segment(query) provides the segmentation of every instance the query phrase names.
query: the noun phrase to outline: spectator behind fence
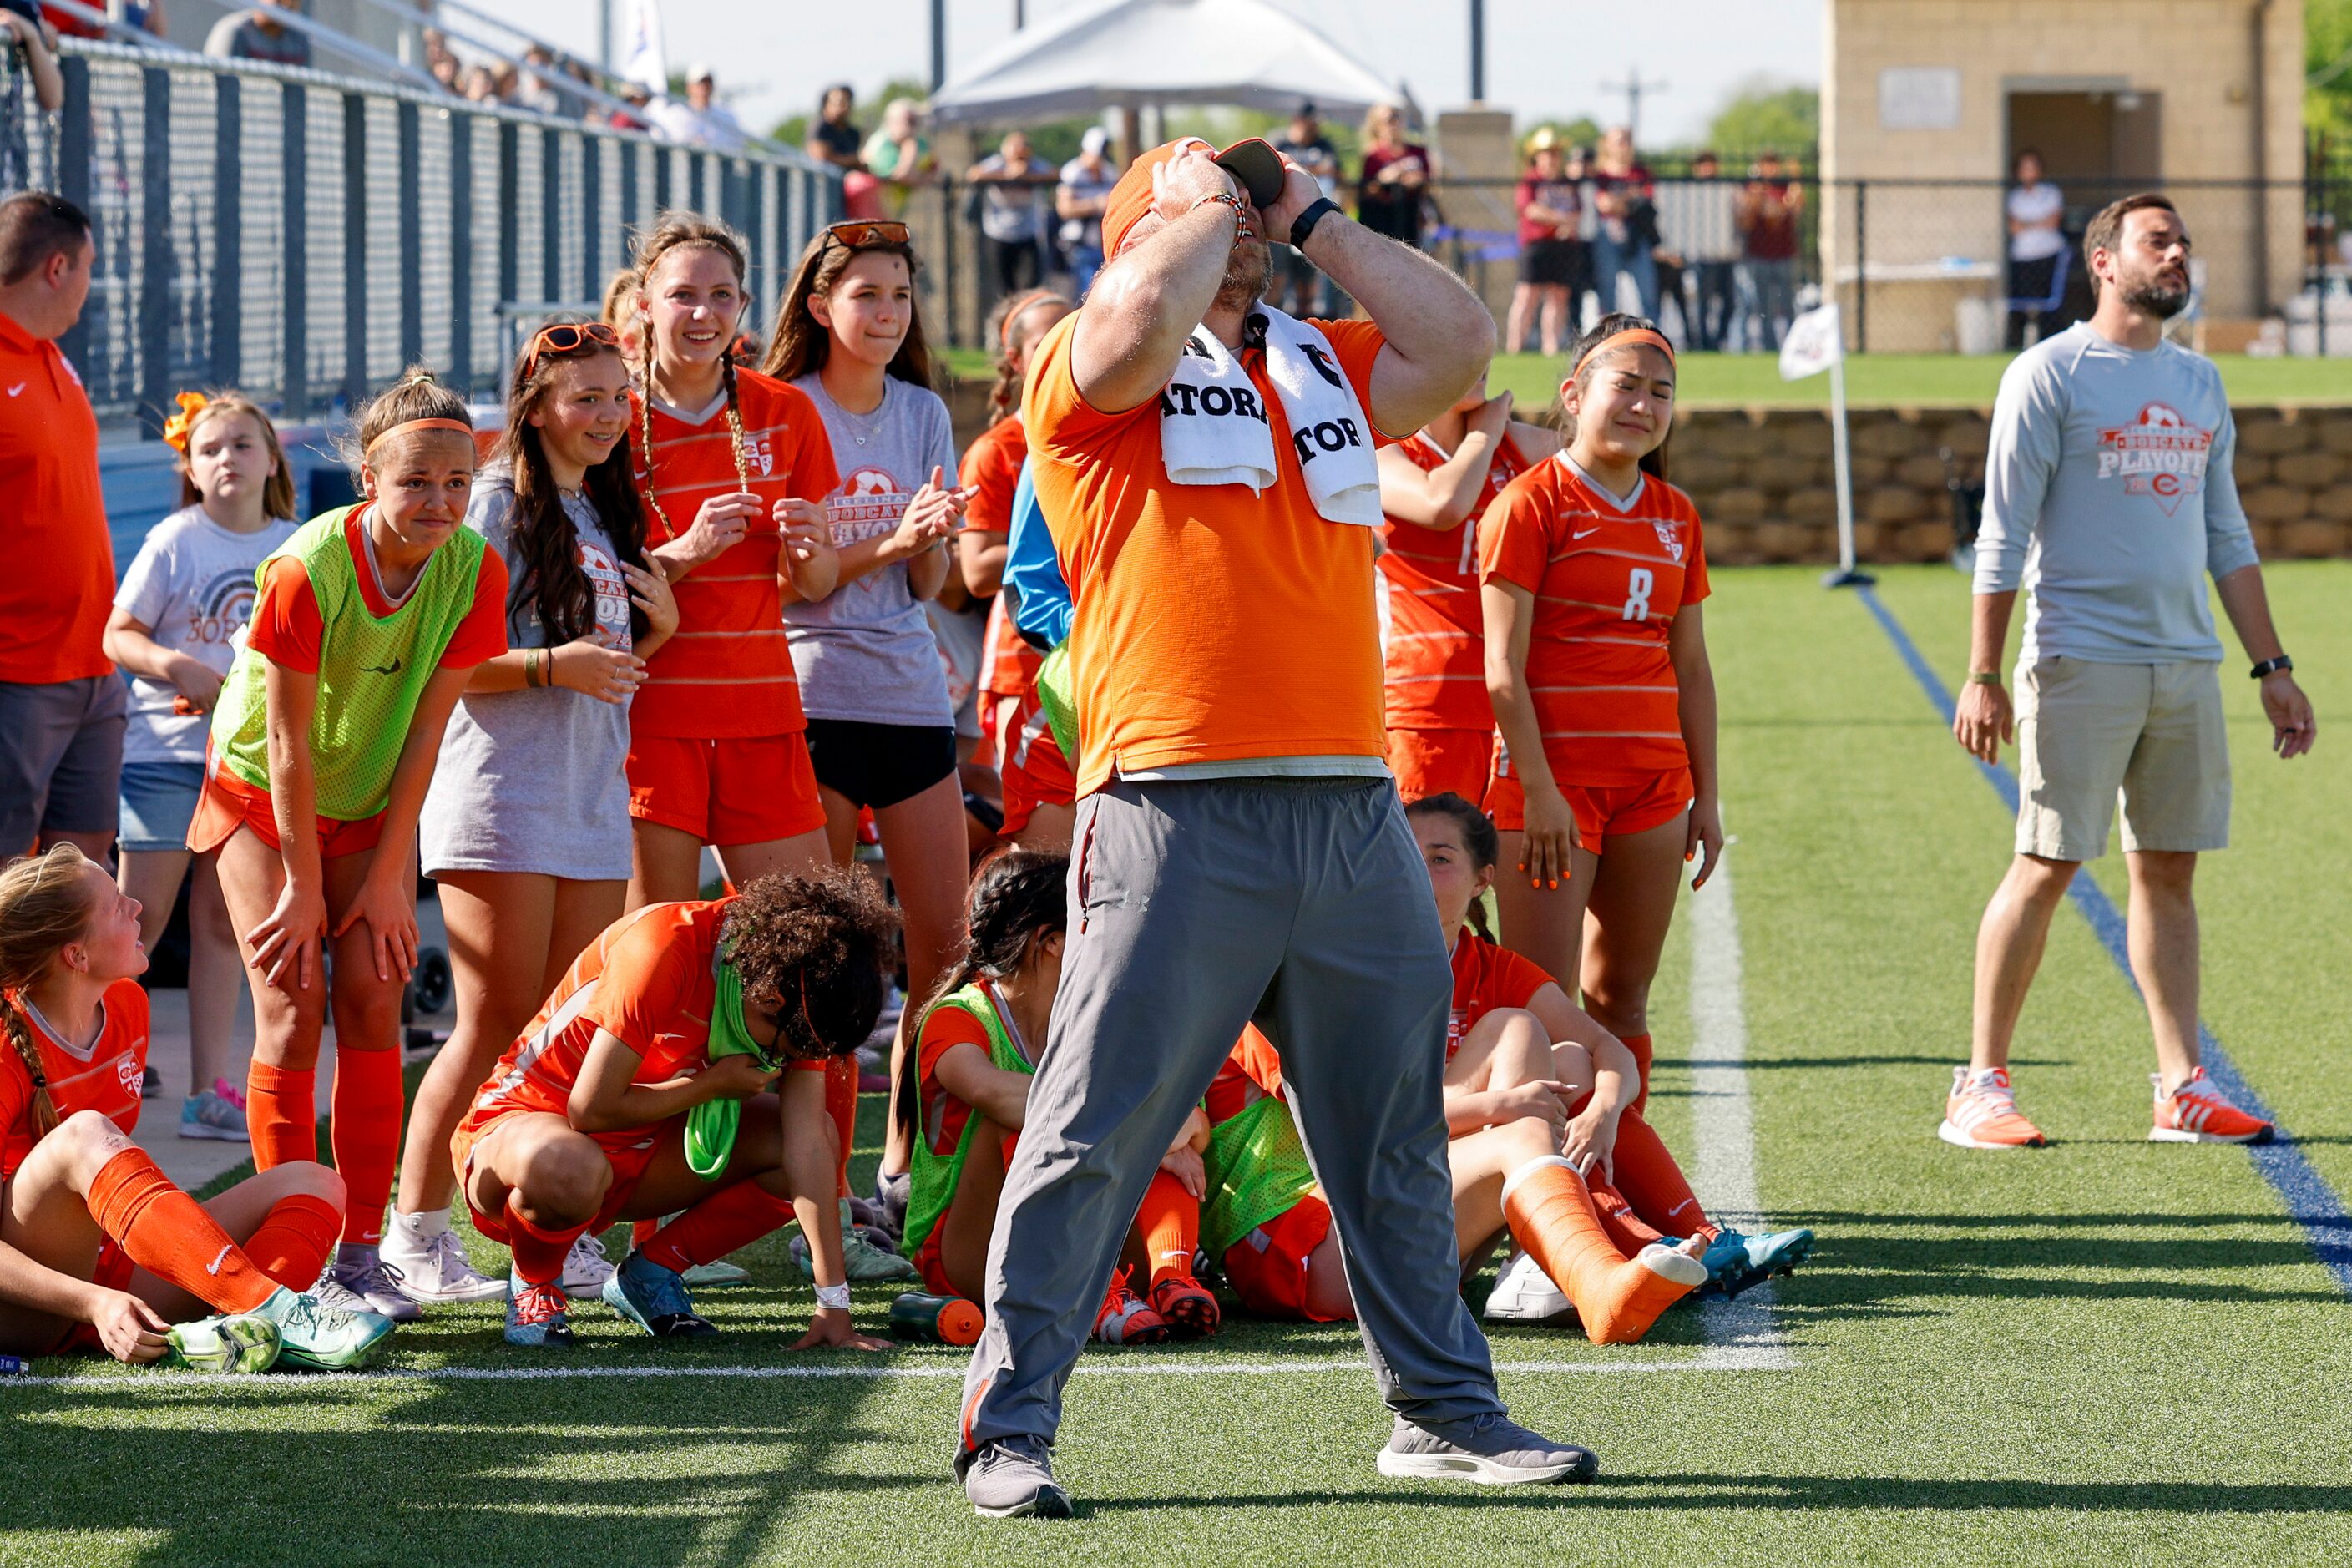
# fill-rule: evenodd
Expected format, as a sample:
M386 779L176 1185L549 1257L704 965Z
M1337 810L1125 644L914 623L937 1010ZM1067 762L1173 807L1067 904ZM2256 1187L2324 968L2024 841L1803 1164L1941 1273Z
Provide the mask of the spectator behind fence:
M1784 168L1776 150L1759 152L1749 179L1738 196L1734 208L1741 239L1740 276L1747 318L1745 330L1749 344L1777 353L1789 321L1793 319L1799 221L1803 208L1803 189Z
M1059 237L1066 264L1074 279L1073 295L1082 300L1103 263L1102 216L1118 175L1106 155L1109 143L1108 132L1097 124L1083 132L1080 154L1063 166L1055 200L1059 221Z
M1057 182L1054 165L1033 155L1027 133L1017 130L1005 135L997 153L977 163L965 176L974 186L983 249L999 296L1036 287L1043 272L1042 243L1045 233L1045 190Z
M845 83L826 87L821 98L818 115L810 124L804 142L804 151L814 160L847 171L862 171L861 147L862 138L853 121L855 94L852 87Z
M750 140L733 111L715 100L715 75L709 65L698 63L690 67L686 79L687 98L684 101L662 96L654 102L652 116L656 130L675 142L726 154L740 153Z
M885 105L882 121L865 144L862 156L869 172L884 184L881 210L893 216L904 210L908 192L914 185L929 183L937 174L936 157L928 139L919 133L919 106L910 98L899 97Z
M298 29L285 26L279 17L282 12L299 11L295 0L263 0L254 10L223 16L207 36L204 53L215 58L255 60L294 67L308 67L312 63L309 37Z
M2006 346L2012 350L2023 347L2028 321L2034 323L2038 339L2061 323L2051 320L2060 312L2056 304L2047 310L2018 308L2018 301L2039 301L2050 298L2068 246L2063 229L2064 201L2061 189L2043 179L2043 161L2038 150L2027 147L2017 153L2013 167L2014 184L2005 196L2008 243L2007 293L2011 304L2006 322Z
M1306 171L1317 182L1326 199L1339 202L1340 172L1337 149L1321 129L1316 104L1301 103L1283 133L1272 142L1276 152ZM1276 306L1301 317L1330 309L1318 299L1328 291L1319 270L1297 248L1284 245L1276 251L1275 280L1267 298Z
M98 426L81 381L55 343L81 316L95 252L89 218L73 203L33 191L0 203L0 381L18 394L0 401L0 493L9 497L8 558L13 569L0 584L0 858L68 840L102 863L115 835L127 695L101 646L116 579L97 458Z
M34 100L43 111L54 113L61 108L65 97L50 30L38 20L16 10L0 10L0 94L5 94L0 100L0 190L18 189L31 183L29 148L22 116L23 101L15 81L20 69L30 79Z
M1682 314L1689 345L1705 353L1731 348L1738 310L1737 268L1741 248L1737 210L1738 187L1722 179L1718 156L1709 150L1695 154L1689 180L1662 184L1656 196L1662 237L1682 261L1686 288L1673 292Z
M614 128L627 131L648 131L652 129L652 94L642 84L628 82L618 84L615 89L616 95L629 107L625 110L614 110L609 113L609 122Z
M1660 291L1655 250L1659 243L1654 183L1649 171L1637 160L1631 128L1620 126L1606 131L1600 141L1592 179L1597 223L1593 238L1593 267L1601 310L1604 314L1621 309L1618 278L1631 276L1638 299L1638 314L1654 321L1659 312Z
M1423 206L1433 168L1428 148L1407 141L1403 110L1395 105L1379 105L1369 111L1364 127L1366 148L1358 190L1358 220L1363 226L1420 248L1423 238Z
M1580 185L1567 176L1562 143L1554 130L1539 128L1528 142L1529 161L1515 195L1519 250L1519 278L1507 315L1507 353L1523 353L1528 321L1539 311L1542 352L1549 359L1560 353L1573 325L1570 309L1590 279L1590 251L1579 236L1582 207Z
M527 68L520 74L514 100L519 106L551 116L575 119L581 110L579 96L557 85L563 73L552 52L543 46L532 45L525 52L524 62Z

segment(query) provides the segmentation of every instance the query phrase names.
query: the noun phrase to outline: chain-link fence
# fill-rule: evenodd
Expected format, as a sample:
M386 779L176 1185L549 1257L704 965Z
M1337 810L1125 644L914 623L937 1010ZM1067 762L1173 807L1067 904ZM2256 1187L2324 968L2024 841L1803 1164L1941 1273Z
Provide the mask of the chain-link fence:
M352 402L415 362L478 394L497 389L518 328L559 309L595 308L637 225L667 207L687 207L730 223L751 240L752 322L768 323L799 248L839 210L839 179L794 153L709 153L630 133L305 70L67 39L61 62L67 101L57 115L35 109L20 71L7 78L0 182L50 189L82 206L96 226L97 254L89 303L62 346L81 373L100 417L156 428L176 389L234 384L297 420Z

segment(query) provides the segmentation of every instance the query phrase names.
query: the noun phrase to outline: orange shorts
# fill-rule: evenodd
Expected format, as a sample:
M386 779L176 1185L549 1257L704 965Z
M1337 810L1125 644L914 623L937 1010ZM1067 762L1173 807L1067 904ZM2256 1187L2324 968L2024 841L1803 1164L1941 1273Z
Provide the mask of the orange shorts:
M129 1289L137 1266L110 1236L102 1237L89 1280L101 1289L119 1291ZM94 1324L77 1323L65 1330L48 1354L61 1355L82 1353L107 1354L103 1341Z
M682 1114L642 1131L618 1146L603 1136L594 1138L614 1171L614 1179L597 1215L590 1222L589 1234L599 1234L614 1223L633 1195L646 1169L667 1142L683 1139L685 1118ZM475 1229L500 1245L511 1245L503 1213L487 1215L473 1204L469 1181L472 1158L478 1144L509 1116L535 1113L523 1106L489 1109L470 1107L450 1140L453 1163Z
M706 844L723 847L772 842L824 828L826 820L803 733L796 731L772 736L706 740L674 737L634 736L626 760L631 816L690 833Z
M1255 1230L1227 1249L1222 1261L1226 1277L1247 1310L1263 1317L1292 1320L1339 1321L1311 1316L1305 1302L1309 1258L1329 1234L1332 1215L1325 1200L1311 1192L1282 1215Z
M1491 731L1391 729L1388 733L1387 762L1395 777L1401 800L1406 804L1449 792L1475 805L1483 798L1487 782L1493 743Z
M1691 773L1685 768L1656 774L1643 782L1622 785L1564 785L1561 790L1576 822L1579 847L1593 854L1601 854L1606 838L1642 833L1672 821L1690 806L1695 793ZM1498 831L1524 831L1524 795L1518 777L1499 768L1488 780L1484 805Z
M271 850L282 848L270 794L208 761L205 783L187 834L188 848L199 854L217 850L241 827L251 830ZM347 821L320 816L315 818L321 858L331 858L367 852L375 847L381 836L383 813L362 819Z
M1001 835L1009 839L1023 831L1039 805L1066 805L1075 803L1075 776L1068 762L1058 746L1043 709L1033 691L1022 698L1004 731L1005 755L1000 769L1005 811Z

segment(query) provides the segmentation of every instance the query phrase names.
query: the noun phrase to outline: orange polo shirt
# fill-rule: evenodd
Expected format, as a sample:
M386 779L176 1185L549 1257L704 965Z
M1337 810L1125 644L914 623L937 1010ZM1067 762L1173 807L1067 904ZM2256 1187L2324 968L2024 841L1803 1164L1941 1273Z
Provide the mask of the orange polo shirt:
M0 683L48 684L111 674L101 643L115 588L115 570L100 479L97 422L79 377L54 342L35 339L13 320L0 313L0 496L7 499L0 531L9 570L0 574Z
M1170 483L1160 449L1158 398L1117 415L1093 409L1076 389L1070 357L1078 315L1052 328L1032 358L1024 410L1037 490L1076 607L1069 644L1081 743L1076 789L1083 797L1116 774L1259 757L1384 755L1382 668L1374 588L1374 529L1328 522L1315 510L1294 457L1289 427L1260 350L1240 354L1270 420L1279 478L1262 494L1243 485L1181 486ZM1371 366L1385 339L1372 322L1315 321L1368 411ZM1368 427L1361 438L1376 445L1389 440Z

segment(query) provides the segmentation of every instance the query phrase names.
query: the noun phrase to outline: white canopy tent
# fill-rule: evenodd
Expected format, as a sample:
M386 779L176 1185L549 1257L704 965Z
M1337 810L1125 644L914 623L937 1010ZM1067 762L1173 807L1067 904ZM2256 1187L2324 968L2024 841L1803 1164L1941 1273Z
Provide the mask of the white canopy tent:
M1328 114L1352 115L1381 102L1405 102L1402 89L1350 56L1316 28L1263 0L1084 0L1015 34L933 95L929 108L937 123L1009 123L1118 108L1186 104L1224 105L1280 112L1309 100Z

